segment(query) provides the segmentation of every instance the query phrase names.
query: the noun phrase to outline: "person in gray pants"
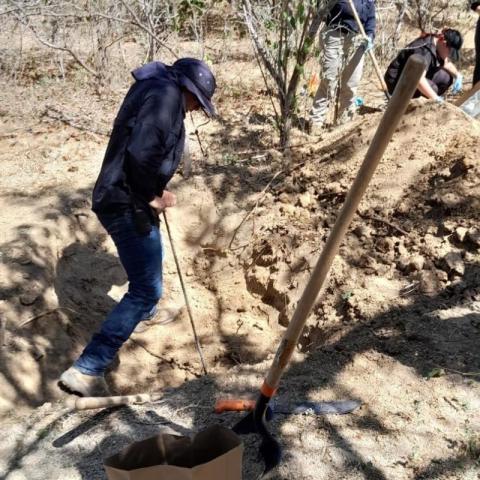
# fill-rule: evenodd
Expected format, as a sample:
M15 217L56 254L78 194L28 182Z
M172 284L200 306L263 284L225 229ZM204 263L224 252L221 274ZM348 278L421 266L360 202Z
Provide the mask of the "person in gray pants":
M310 127L313 134L324 125L332 100L336 99L337 89L339 87L337 117L342 121L348 120L353 114L356 108L355 99L357 88L362 76L364 55L373 45L376 21L374 0L352 0L368 37L368 42L359 34L359 29L348 0L340 0L335 3L327 18L327 29L321 34L320 41L324 56L320 78L320 84L315 96L312 108L310 112Z

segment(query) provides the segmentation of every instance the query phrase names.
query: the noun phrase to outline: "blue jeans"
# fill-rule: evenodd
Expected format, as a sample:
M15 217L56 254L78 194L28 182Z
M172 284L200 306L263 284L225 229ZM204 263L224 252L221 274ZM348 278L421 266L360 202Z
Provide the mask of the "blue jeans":
M162 293L162 246L159 228L153 225L149 234L142 235L136 232L133 215L129 212L118 214L104 214L98 215L99 220L113 240L116 246L120 260L127 274L129 283L128 291L103 322L101 326L100 332L94 334L90 342L73 366L81 372L90 375L102 375L107 367L111 363L120 347L129 337L139 322L146 318L154 311Z

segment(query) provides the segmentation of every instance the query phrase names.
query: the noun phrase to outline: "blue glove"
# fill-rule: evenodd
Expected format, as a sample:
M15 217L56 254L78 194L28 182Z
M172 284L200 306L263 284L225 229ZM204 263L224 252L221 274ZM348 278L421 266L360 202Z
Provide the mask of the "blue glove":
M372 49L373 47L373 40L369 37L368 36L365 40L364 46L365 52L366 53Z
M452 89L452 93L455 94L459 93L463 88L463 75L459 74L456 78L453 85Z
M435 102L439 104L443 104L445 100L444 99L442 96L438 96L435 98Z
M355 106L359 107L364 105L364 101L362 97L358 97L358 96L354 98L354 102Z

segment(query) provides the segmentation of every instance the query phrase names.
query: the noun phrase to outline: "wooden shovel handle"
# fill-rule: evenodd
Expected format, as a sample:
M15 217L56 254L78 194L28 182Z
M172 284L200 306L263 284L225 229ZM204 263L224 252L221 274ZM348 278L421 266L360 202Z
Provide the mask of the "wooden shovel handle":
M276 355L268 372L261 390L262 396L271 397L278 387L282 375L291 358L310 312L326 279L332 263L359 204L391 138L405 111L411 98L417 87L418 82L424 70L424 65L419 55L412 55L408 61L393 95L383 116L361 166L347 196L339 215L297 306L277 351Z
M158 400L161 396L148 394L137 394L135 395L116 396L104 397L82 397L71 399L68 403L71 408L78 410L97 409L130 404L139 404L151 402Z
M221 413L228 411L249 411L253 410L255 406L256 400L234 399L217 399L214 410L216 414Z
M386 97L389 101L390 96L387 85L381 72L376 58L372 49L371 48L368 52L371 59L376 73ZM358 27L361 34L365 39L369 39L366 33L353 1L349 0L349 4Z

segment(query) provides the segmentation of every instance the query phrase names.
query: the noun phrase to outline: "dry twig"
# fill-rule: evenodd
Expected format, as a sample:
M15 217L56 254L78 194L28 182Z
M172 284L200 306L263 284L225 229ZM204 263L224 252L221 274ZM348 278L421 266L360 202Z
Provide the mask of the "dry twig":
M384 224L390 227L398 232L403 235L408 235L408 232L407 232L401 228L387 220L381 217L374 215L360 215L362 218L379 222Z
M17 328L21 328L25 326L30 323L49 315L58 311L66 310L71 312L77 315L79 315L79 313L74 310L67 307L56 307L58 308L51 309L34 316L26 320L19 324Z

